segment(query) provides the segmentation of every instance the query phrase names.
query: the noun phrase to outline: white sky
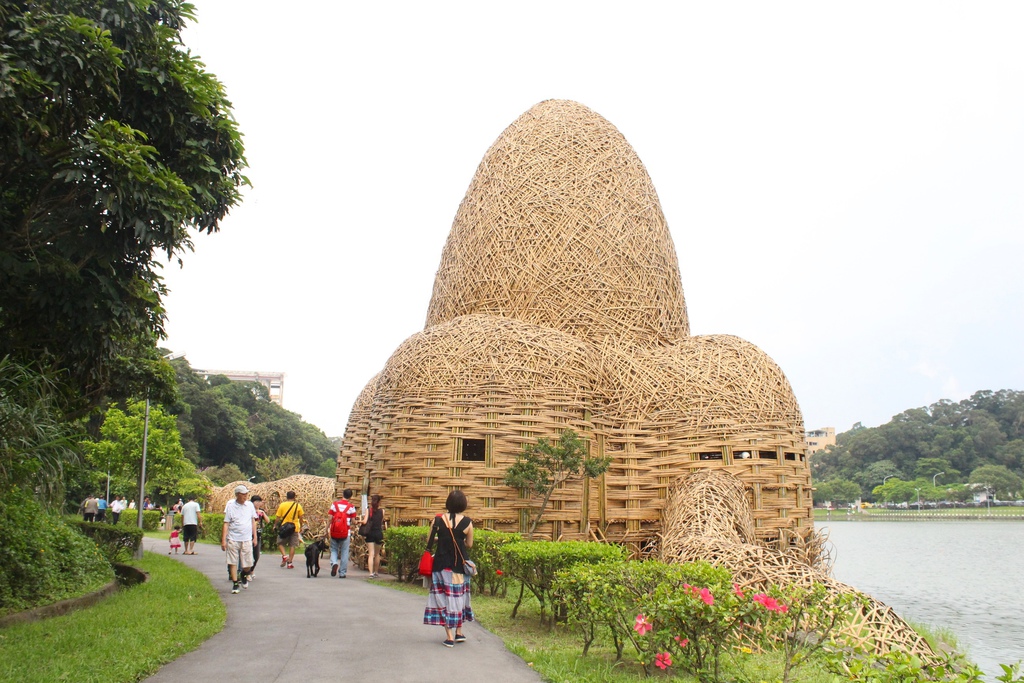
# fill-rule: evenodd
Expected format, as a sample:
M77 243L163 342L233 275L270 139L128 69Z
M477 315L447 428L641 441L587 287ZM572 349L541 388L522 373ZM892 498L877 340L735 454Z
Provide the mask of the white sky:
M1024 283L1020 267L1024 240L1024 3L863 3L387 2L195 0L199 22L185 33L186 43L224 83L245 139L252 188L214 236L199 235L183 269L166 268L169 347L200 368L284 371L284 405L331 436L342 435L353 400L402 341L423 328L435 272L452 220L479 161L504 128L535 103L548 98L576 99L611 121L634 147L655 182L677 249L693 334L734 333L761 347L784 369L800 402L807 428L879 425L906 408L965 398L978 389L1023 389Z

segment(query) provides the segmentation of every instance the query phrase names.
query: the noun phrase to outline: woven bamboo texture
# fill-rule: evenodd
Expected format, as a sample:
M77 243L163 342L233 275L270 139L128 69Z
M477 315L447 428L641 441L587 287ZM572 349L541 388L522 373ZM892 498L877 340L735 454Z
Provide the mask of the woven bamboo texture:
M612 456L612 468L597 481L569 482L555 492L538 530L539 537L571 539L597 538L633 543L641 555L657 540L670 487L678 477L707 468L722 468L738 476L752 492L753 537L761 544L780 548L805 546L813 536L811 485L800 409L783 371L755 345L728 335L691 337L676 254L652 181L626 139L606 120L577 102L549 101L536 105L505 130L483 158L458 211L441 258L424 329L406 340L360 394L352 409L338 462L337 486L383 494L391 524L428 524L453 488L465 490L476 525L503 531L525 531L536 502L503 485L504 472L524 446L572 427L585 440L592 455ZM465 445L482 443L484 458L467 459Z
M257 495L262 497L268 515L273 516L279 504L286 500L287 491L294 491L304 511L306 526L302 533L306 541L314 540L326 537L328 524L328 511L335 495L335 480L329 478L310 475L296 475L282 479L255 484L245 481L232 482L223 487L213 489L208 504L208 511L219 513L223 512L228 501L234 498L234 488L240 484L248 486L250 497Z
M694 472L673 486L665 513L665 521L661 543L661 560L672 562L706 561L732 571L735 582L745 590L764 591L775 585L809 587L815 583L823 584L830 591L838 593L858 593L855 589L831 578L828 559L813 539L805 546L782 549L768 548L757 543L750 506L752 494L739 478L719 469ZM866 605L845 631L845 635L868 650L881 653L897 649L931 659L935 654L925 640L886 604L865 595Z

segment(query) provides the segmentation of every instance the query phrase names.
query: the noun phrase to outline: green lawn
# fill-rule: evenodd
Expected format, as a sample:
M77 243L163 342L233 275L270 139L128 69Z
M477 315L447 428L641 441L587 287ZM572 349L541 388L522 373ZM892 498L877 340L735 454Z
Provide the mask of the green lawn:
M93 607L62 616L0 630L0 679L24 683L64 681L79 683L114 683L136 681L155 672L160 666L195 648L224 627L226 611L215 590L205 576L179 562L157 554L147 553L136 566L150 574L150 580L144 584L122 591Z

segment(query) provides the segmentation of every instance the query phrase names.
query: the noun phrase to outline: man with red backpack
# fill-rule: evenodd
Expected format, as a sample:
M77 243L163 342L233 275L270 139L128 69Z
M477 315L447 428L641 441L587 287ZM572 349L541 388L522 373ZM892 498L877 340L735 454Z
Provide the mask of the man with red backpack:
M357 515L357 510L350 501L353 491L346 488L342 493L343 499L333 502L328 513L331 520L329 528L331 559L332 568L331 575L346 578L349 560L350 536L352 521Z

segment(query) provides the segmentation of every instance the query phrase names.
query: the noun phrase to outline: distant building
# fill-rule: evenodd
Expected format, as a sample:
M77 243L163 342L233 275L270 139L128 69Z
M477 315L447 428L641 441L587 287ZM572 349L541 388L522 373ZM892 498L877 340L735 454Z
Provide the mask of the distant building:
M195 372L208 380L210 376L223 375L232 381L245 382L258 382L267 387L271 401L283 407L283 388L285 373L279 372L243 371L221 370L206 370L193 368Z
M810 455L816 452L823 450L828 446L836 444L836 437L835 428L831 427L827 427L805 432L805 438L807 446L807 454Z

